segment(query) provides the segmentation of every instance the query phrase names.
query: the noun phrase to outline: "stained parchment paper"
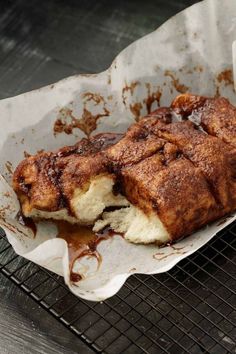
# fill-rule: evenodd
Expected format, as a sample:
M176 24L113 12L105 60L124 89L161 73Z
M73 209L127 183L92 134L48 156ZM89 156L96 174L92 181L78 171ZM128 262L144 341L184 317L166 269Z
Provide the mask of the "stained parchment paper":
M236 98L233 86L232 44L236 37L236 0L207 0L189 8L172 18L154 32L135 42L119 54L108 70L99 74L72 76L57 83L19 96L0 101L0 174L0 226L4 228L8 239L16 253L64 277L65 281L73 293L83 298L96 301L103 300L115 294L131 274L136 273L157 274L168 270L181 260L197 250L210 240L217 232L236 219L235 214L213 224L178 242L174 247L168 246L159 249L154 245L136 245L129 243L119 236L115 236L98 244L98 250L102 257L102 262L99 268L95 258L83 258L74 266L86 277L77 284L70 283L67 243L62 239L56 238L57 232L56 226L50 221L37 223L37 235L34 237L31 230L19 224L15 218L20 206L10 184L12 171L23 158L26 153L33 154L42 149L54 150L64 145L72 145L82 137L100 132L122 132L133 122L158 106L168 105L177 94L187 92L211 96L222 95L230 99L231 103L236 103Z

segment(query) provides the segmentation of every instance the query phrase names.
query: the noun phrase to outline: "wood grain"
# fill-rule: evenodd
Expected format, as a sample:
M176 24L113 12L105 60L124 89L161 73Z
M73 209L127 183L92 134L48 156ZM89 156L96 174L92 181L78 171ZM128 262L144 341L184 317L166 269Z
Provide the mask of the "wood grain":
M38 305L9 280L0 273L0 296L1 300L0 313L0 354L20 354L18 353L30 354L34 353L37 354L78 353L78 348L80 353L94 353L78 338L68 330L48 313Z

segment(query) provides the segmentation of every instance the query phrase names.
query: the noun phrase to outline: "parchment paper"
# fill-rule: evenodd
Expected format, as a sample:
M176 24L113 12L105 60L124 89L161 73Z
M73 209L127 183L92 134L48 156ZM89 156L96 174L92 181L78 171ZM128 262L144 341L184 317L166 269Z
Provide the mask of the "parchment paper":
M136 273L156 274L167 271L182 259L199 249L219 231L235 219L235 214L204 228L172 247L168 246L160 249L156 246L135 245L127 242L118 235L99 244L98 250L102 256L102 263L98 270L95 258L83 258L76 265L77 270L85 275L85 279L76 284L69 283L68 247L64 240L56 238L57 228L51 221L38 223L36 237L33 237L31 230L18 224L15 218L20 206L10 184L12 171L23 158L25 152L33 154L42 149L54 150L64 145L71 145L87 134L95 134L99 132L121 132L141 116L160 105L168 105L177 94L185 92L212 96L220 94L230 99L231 103L236 103L236 97L233 89L232 60L232 44L236 37L236 0L206 0L187 9L169 20L157 30L132 44L118 55L108 70L97 75L82 75L70 77L55 84L27 93L0 102L0 174L0 223L16 253L54 272L63 276L71 291L82 298L97 301L103 300L115 294L131 274ZM62 132L55 134L55 122L61 122Z

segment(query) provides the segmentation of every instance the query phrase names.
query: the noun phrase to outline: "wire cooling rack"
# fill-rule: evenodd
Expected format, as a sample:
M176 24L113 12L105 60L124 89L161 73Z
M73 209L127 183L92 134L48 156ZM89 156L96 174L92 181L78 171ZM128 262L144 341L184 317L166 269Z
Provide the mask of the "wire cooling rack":
M70 293L61 278L16 255L6 239L3 232L0 232L0 271L55 318L83 340L94 352L135 354L144 353L199 354L203 353L220 354L236 352L236 222L214 237L210 242L198 251L175 266L171 271L154 276L134 275L129 278L117 295L101 303L90 302L77 298ZM9 0L1 2L2 9L0 13L1 41L0 64L0 97L2 98L50 83L77 72L99 72L105 69L118 52L134 40L154 29L170 16L196 1L192 0L166 1L148 1L143 7L143 1L120 1L112 2L108 0L96 1L38 1Z
M91 302L78 298L69 292L62 278L16 255L7 240L2 230L0 234L0 271L10 279L47 311L65 326L77 335L92 349L96 352L111 353L128 353L132 354L141 353L195 353L211 353L218 354L236 353L236 222L214 237L208 244L189 257L183 260L169 272L157 275L134 275L129 278L118 294L102 303Z

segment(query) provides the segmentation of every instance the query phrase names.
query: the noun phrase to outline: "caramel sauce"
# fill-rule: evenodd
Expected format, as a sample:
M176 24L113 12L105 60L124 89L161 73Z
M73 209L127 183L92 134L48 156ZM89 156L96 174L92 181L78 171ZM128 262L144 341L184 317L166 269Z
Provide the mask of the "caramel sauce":
M219 221L217 224L217 226L220 226L225 223L228 219L232 217L234 215L229 215L220 220Z
M233 77L233 73L231 69L227 69L218 74L217 79L220 84L223 80L225 84L226 85L224 86L233 85L234 82Z
M71 224L65 221L53 220L53 222L57 227L58 231L56 236L63 239L67 242L68 248L69 258L69 262L70 280L75 283L79 281L83 278L80 274L73 272L73 268L75 261L85 256L90 257L96 257L98 264L98 268L102 261L102 257L98 251L97 252L97 247L100 242L108 239L115 235L123 236L123 234L116 233L108 227L97 233L93 232L91 227L75 224ZM33 219L24 217L20 211L17 215L17 220L20 224L29 228L32 230L34 237L37 231L37 226Z
M152 106L154 102L157 102L158 107L160 107L160 101L162 94L162 92L158 90L155 92L150 93L146 99L145 98L144 102L146 105L147 113L150 114L152 110Z
M32 219L30 218L24 217L22 213L20 211L17 215L17 220L20 224L29 228L30 228L33 233L34 237L36 235L37 229L36 225Z
M130 110L134 116L136 121L140 121L139 120L141 116L141 114L142 104L139 102L137 102L133 104L130 104Z
M166 254L163 252L159 252L154 254L153 257L154 259L159 260L159 261L167 258L173 255L177 255L176 254L180 255L184 255L184 254L188 252L186 251L179 251L177 250L176 252L172 252L168 254Z
M102 262L102 258L97 249L98 244L102 241L107 239L111 237L115 234L111 229L107 228L102 231L98 233L93 232L91 228L86 226L82 226L77 224L70 224L64 221L58 221L54 223L56 223L58 230L57 237L63 239L67 242L69 255L69 259L70 279L73 282L77 282L83 278L80 274L73 272L73 268L75 261L85 256L91 257L95 257L98 262L98 268Z
M176 79L174 72L169 71L171 70L166 70L164 74L165 76L169 76L171 78L171 82L173 86L176 90L177 91L180 93L186 93L189 89L188 87L183 84L182 85L177 77Z
M53 128L55 137L59 133L65 132L67 134L72 134L74 129L77 128L81 130L89 137L93 131L97 128L97 122L100 118L109 116L111 114L107 108L103 98L97 94L87 93L87 98L84 102L84 106L83 110L82 117L76 118L73 113L73 110L68 107L61 108L59 112ZM93 100L97 106L101 102L103 102L103 111L100 113L95 115L86 108L86 102Z

